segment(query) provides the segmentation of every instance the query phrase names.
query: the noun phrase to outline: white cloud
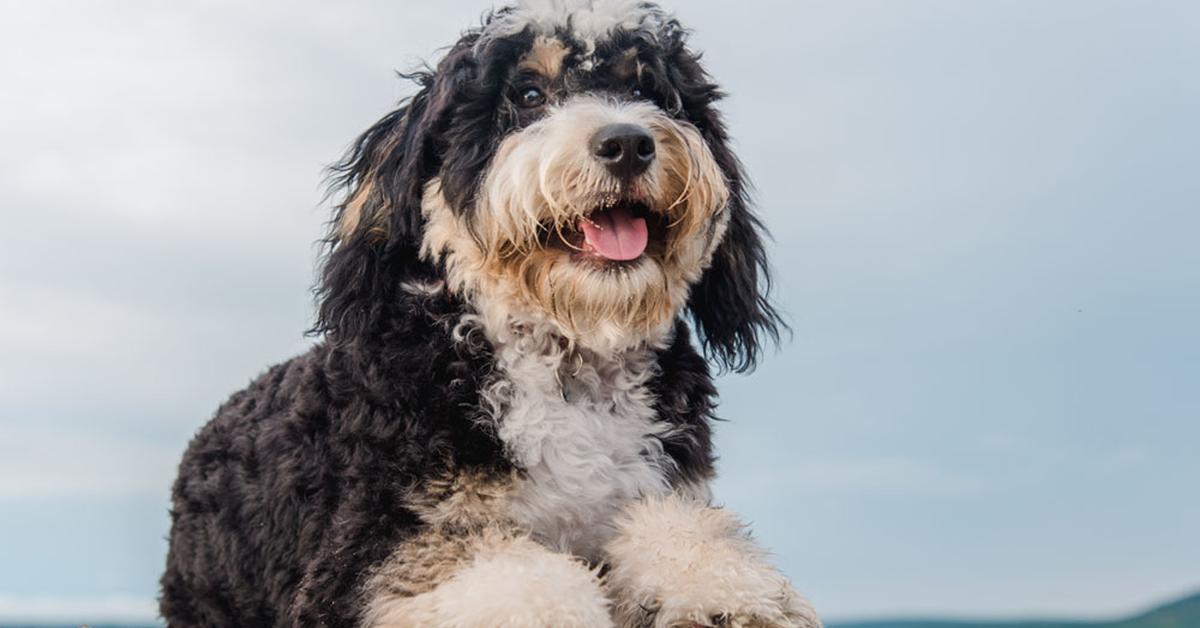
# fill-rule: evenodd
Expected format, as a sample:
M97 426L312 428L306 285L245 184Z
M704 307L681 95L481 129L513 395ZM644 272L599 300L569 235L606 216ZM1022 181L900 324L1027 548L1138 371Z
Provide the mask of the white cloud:
M7 623L22 623L26 622L86 624L101 623L119 623L157 624L157 605L152 598L129 596L19 596L0 593L0 621Z
M771 495L788 494L800 499L819 495L855 499L919 497L956 498L977 495L988 488L982 479L962 469L910 458L853 456L835 458L826 456L791 460L775 465L759 466L751 459L739 459L739 466L730 473L730 480L724 487L724 492L736 491L741 501L756 496L761 499L770 499Z
M176 446L133 436L122 437L99 427L87 428L46 425L22 425L6 424L3 431L4 438L0 440L0 500L47 499L75 496L102 497L136 494L160 495L165 505L181 452Z
M1195 554L1185 542L1197 518L1175 499L1195 470L1193 436L1196 267L1194 181L1196 83L1183 81L1195 57L1195 3L1160 3L1153 11L1113 2L1082 13L1064 4L960 3L757 3L731 14L723 3L673 3L692 27L714 74L733 93L725 106L776 238L782 297L798 320L797 342L742 383L742 407L729 430L761 430L722 471L748 517L780 511L793 494L830 510L803 514L810 523L839 507L867 525L834 525L810 544L829 553L783 566L796 573L814 573L831 608L846 613L894 609L1055 610L1130 607L1166 583L1194 577ZM267 365L304 348L314 241L321 231L319 170L410 87L391 75L444 46L491 2L244 3L80 2L49 0L8 5L0 25L0 190L0 499L165 493L181 449L220 401ZM105 618L95 610L140 617L152 604L139 598L30 598L0 597L0 615L19 607ZM939 551L948 530L1010 542L1029 551L989 554L971 568L997 576L938 580L960 566ZM1110 502L1113 477L1090 472L1096 450L1136 487L1126 511L1163 514L1123 529L1120 514L1087 509ZM887 562L897 551L877 526L900 510L915 523L907 544L927 557L923 573ZM1090 535L1066 549L1036 518L1066 496ZM1091 574L1061 566L1108 556ZM787 525L767 545L787 544L793 529ZM137 576L151 592L157 564ZM854 555L867 555L850 573L838 571ZM1009 478L1033 476L1015 495ZM1132 546L1130 529L1155 542ZM999 437L975 442L993 423ZM1131 577L1127 563L1148 565ZM1046 586L1070 581L1072 592Z

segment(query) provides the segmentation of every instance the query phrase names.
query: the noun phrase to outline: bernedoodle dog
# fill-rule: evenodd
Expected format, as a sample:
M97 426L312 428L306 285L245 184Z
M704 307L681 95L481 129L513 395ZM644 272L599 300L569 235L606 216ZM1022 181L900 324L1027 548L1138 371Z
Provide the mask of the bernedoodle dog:
M161 584L161 613L171 626L603 627L698 626L819 627L820 621L729 511L712 506L714 386L709 366L746 371L782 326L768 301L762 226L747 204L746 183L715 105L721 97L676 19L652 3L624 0L542 0L497 10L455 43L435 68L414 75L420 91L365 132L335 170L344 193L334 215L318 287L320 341L306 353L272 368L225 403L189 445L174 486L170 550Z

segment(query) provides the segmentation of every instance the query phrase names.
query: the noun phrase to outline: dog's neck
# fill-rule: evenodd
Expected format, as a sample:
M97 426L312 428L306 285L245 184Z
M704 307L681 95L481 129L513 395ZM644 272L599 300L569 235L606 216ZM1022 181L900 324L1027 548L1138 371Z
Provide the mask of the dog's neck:
M480 392L480 405L490 418L507 457L522 471L522 479L511 496L507 515L541 541L555 549L597 561L612 532L611 520L623 505L641 496L664 496L670 489L670 472L674 463L662 446L671 428L659 419L651 382L660 371L658 347L669 342L668 333L651 340L642 337L624 348L601 352L566 337L554 323L542 317L484 305L463 316L460 323L483 331L493 348L495 370Z
M666 348L673 338L673 321L667 321L646 332L637 332L612 326L602 326L591 333L572 335L550 317L520 306L513 301L495 293L476 292L467 300L471 313L464 317L464 322L479 326L495 349L517 349L520 354L544 358L547 367L554 366L567 376L581 364L601 365L641 360L645 356Z

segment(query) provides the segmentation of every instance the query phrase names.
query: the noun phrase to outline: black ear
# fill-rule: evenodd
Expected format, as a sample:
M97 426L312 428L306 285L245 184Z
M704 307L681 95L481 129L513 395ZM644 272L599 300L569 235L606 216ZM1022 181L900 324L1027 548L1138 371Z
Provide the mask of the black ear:
M331 167L333 189L342 196L329 227L316 293L319 311L312 333L324 333L337 341L363 337L384 320L400 300L402 282L435 278L437 272L418 255L423 232L421 201L424 184L439 171L442 161L440 139L452 117L458 91L473 71L472 38L463 38L435 69L402 76L412 79L421 87L417 93L371 127L356 140L343 159Z
M754 369L763 345L769 342L778 343L781 332L788 328L769 300L770 277L764 241L764 227L751 208L742 166L730 147L731 142L720 114L715 105L724 95L702 68L699 55L688 50L684 44L686 31L674 30L669 45L671 63L665 64L658 70L672 90L671 96L683 115L701 132L726 178L730 194L726 210L728 218L727 229L708 268L689 294L688 311L706 355L724 370L744 372Z
M727 370L745 372L755 367L763 344L768 340L778 344L781 330L788 329L769 300L770 276L764 244L762 222L750 211L743 190L735 189L729 205L729 223L723 240L716 250L712 262L690 294L688 309L706 354Z

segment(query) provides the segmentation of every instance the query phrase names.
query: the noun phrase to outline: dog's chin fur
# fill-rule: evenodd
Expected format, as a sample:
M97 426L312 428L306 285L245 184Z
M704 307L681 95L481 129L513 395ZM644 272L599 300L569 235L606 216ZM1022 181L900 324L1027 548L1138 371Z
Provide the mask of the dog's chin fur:
M428 260L444 265L450 288L460 293L478 309L492 335L514 328L544 329L546 323L569 344L606 356L661 341L688 299L689 288L701 277L726 229L728 185L709 148L693 126L666 116L662 110L649 104L583 96L554 108L541 120L506 138L498 149L471 212L454 212L442 189L442 179L434 178L426 185L421 209L426 225L421 252ZM620 196L635 196L664 227L639 258L612 264L568 247L548 245L564 230L571 230L605 199ZM588 139L604 125L630 122L650 130L657 146L657 157L649 171L627 186L611 177L590 153Z

